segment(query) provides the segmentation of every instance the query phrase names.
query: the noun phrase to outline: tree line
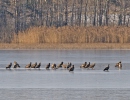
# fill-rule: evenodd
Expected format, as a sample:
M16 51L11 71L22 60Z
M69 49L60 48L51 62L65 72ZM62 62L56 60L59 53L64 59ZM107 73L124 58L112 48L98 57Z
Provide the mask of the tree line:
M30 27L41 26L45 26L49 27L53 26L57 27L68 26L125 26L129 27L130 23L130 0L0 0L0 34L1 34L0 38L4 37L9 36L8 38L11 38L11 33L15 33L18 34L18 32L23 31L29 28Z

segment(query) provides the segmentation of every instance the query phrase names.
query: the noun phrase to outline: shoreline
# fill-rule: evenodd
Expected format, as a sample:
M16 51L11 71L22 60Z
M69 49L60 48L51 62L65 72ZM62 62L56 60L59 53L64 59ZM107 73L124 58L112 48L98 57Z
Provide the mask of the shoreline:
M130 49L130 43L63 43L59 44L55 43L55 44L50 43L36 44L14 44L10 43L12 44L4 43L0 43L0 50L24 50L22 49L27 50L50 50L48 49L53 50L65 50L63 49L68 50L66 49L70 50L68 49L72 50L76 49L80 50L89 49L109 49L107 50L116 49L120 49L118 50L125 49L123 50L128 49Z

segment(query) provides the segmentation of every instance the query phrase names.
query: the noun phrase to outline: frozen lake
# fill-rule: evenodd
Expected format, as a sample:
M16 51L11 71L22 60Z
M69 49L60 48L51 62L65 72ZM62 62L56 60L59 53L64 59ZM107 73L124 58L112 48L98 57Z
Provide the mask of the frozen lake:
M128 100L130 97L130 82L129 78L130 74L130 65L129 67L130 61L129 63L130 57L130 50L0 50L0 56L1 54L0 61L0 96L1 100L36 100L77 100L81 99L84 100L88 99L89 100L120 100ZM75 69L74 72L70 72L64 68L60 68L56 70L46 70L45 67L48 63L54 63L59 64L62 60L65 64L66 63L70 62L75 65ZM25 69L25 65L29 63L30 62L34 63L37 62L41 62L42 65L40 69ZM80 69L82 68L78 67L85 62L96 63L95 69L94 70L88 69ZM21 68L14 69L14 68L9 69L5 69L8 63L12 62L16 61L20 64ZM115 63L120 62L118 61L122 61L123 66L122 70L118 70L118 69L114 67ZM110 64L110 68L109 72L104 72L103 69L109 64Z

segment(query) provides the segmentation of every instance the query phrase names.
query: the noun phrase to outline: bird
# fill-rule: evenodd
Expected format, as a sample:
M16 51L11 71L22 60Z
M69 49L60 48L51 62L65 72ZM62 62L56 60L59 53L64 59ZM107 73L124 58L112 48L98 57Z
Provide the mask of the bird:
M30 68L31 66L31 62L24 67L26 68Z
M85 67L87 64L87 62L86 62L79 67L81 68L85 68Z
M118 67L120 65L118 64L122 62L120 61L117 63L116 63L115 67Z
M10 65L7 65L6 69L10 68L8 69L10 69L12 65L12 63L8 64Z
M122 63L119 63L119 64L118 68L121 69L122 69Z
M14 67L12 68L20 68L20 66L15 60L14 62Z
M37 66L37 62L36 62L29 67L34 68Z
M16 60L15 62L14 60L14 65L17 64Z
M56 66L55 62L54 64L52 64L51 68L53 69L57 69Z
M49 63L46 65L46 69L49 69L50 67L50 63Z
M90 61L85 67L85 68L89 68L90 64Z
M14 64L14 68L17 68L17 64Z
M72 62L68 63L67 68L68 69L71 67L72 63L70 63Z
M20 68L20 64L19 66L18 62L16 68Z
M108 66L102 71L108 71L109 69L109 63Z
M68 68L66 67L70 64L69 63L68 64L64 64L63 63L62 68Z
M41 64L40 62L35 68L40 68Z
M19 64L16 64L16 66L15 64L13 68L20 68Z
M119 67L117 68L122 69L122 64L120 60L118 63L116 63L115 67Z
M94 69L95 65L95 63L91 65L88 67Z
M68 64L64 64L63 63L62 68L67 68L68 70L68 67L71 67L71 63L68 62Z
M61 62L57 67L57 68L61 68L63 64L63 62Z
M72 71L74 71L74 65L73 65L69 68L69 72Z

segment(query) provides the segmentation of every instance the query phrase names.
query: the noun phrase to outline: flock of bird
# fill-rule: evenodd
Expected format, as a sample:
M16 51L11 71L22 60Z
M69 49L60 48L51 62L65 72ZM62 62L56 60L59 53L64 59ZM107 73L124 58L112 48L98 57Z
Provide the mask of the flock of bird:
M87 69L91 68L94 69L95 63L90 65L90 61L87 65L87 62L86 62L79 67L81 68L89 68ZM122 69L122 65L121 61L117 63L116 63L115 67L116 67L120 69ZM102 70L104 71L108 71L110 67L110 64L107 64L109 65Z
M71 64L73 63L63 64L63 62L59 63L61 64L56 65L55 63L51 65L49 62L46 66L46 69L50 69L49 68L53 69L64 68L69 70L70 71L74 71L74 65ZM37 62L33 64L31 62L24 67L26 68L40 68L41 67L41 63L37 64ZM90 69L88 68L94 69L95 65L95 63L91 64L90 63L89 61L88 65L86 61L85 63L84 63L79 67L82 68L86 68ZM122 65L121 61L117 63L116 63L115 67L118 67L116 68L122 69ZM20 66L15 60L14 63L13 68L20 68ZM108 66L103 69L103 71L108 71L110 67L109 63ZM12 67L12 63L9 63L11 64L7 65L6 69L10 69Z

